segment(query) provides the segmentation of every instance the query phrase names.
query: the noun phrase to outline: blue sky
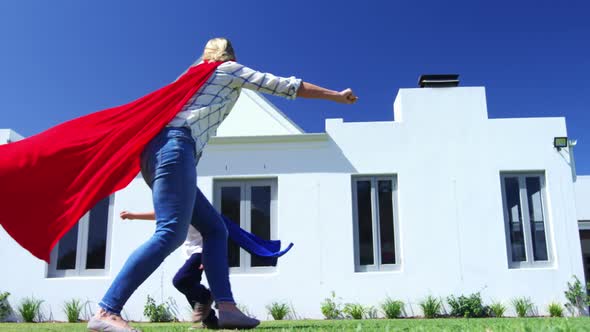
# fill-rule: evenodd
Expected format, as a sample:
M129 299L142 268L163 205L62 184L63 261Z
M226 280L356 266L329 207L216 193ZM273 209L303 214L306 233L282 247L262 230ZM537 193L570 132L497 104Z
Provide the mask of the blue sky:
M355 106L346 107L316 100L288 101L272 97L268 98L308 132L323 132L325 118L343 118L347 121L377 121L393 119L392 103L398 89L416 86L418 76L423 73L459 73L462 86L483 86L487 88L488 111L491 118L566 116L569 137L578 139L576 161L578 174L590 174L590 2L586 1L275 1L208 1L61 1L4 0L0 5L0 128L11 128L27 137L64 121L98 110L128 102L171 81L197 57L206 41L211 37L226 36L233 41L239 61L253 68L285 76L295 75L308 81L336 89L352 87L361 98Z

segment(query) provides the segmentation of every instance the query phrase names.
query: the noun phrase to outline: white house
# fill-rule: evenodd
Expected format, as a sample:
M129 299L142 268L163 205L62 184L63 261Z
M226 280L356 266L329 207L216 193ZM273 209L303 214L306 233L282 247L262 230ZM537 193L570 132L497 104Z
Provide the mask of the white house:
M558 150L552 145L554 137L567 136L565 118L488 119L484 87L401 88L393 104L394 121L347 123L340 119L326 119L325 133L305 133L262 96L245 90L237 105L211 141L198 167L198 186L223 213L255 233L296 245L274 268L266 266L230 246L231 280L236 300L259 318L267 319L265 306L273 301L289 301L299 317L321 318L320 303L333 291L344 301L376 306L388 296L405 302L408 315L422 315L417 303L428 295L443 297L480 291L485 301L503 301L508 307L512 297L529 296L543 315L549 302L566 302L563 293L572 276L590 277L590 208L584 202L590 198L590 177L576 176L572 171L569 148ZM0 276L0 291L11 291L11 304L31 295L44 300L45 315L64 321L63 302L73 298L88 300L93 309L130 253L153 233L152 221L122 221L117 217L121 210L148 211L152 209L150 191L139 176L128 187L100 203L58 245L49 266L22 249L0 229L0 259L4 262ZM188 303L172 286L171 279L183 262L180 252L172 254L136 292L125 307L124 317L140 321L148 293L159 301L173 298L185 320L189 315ZM12 131L0 131L0 143L21 138Z

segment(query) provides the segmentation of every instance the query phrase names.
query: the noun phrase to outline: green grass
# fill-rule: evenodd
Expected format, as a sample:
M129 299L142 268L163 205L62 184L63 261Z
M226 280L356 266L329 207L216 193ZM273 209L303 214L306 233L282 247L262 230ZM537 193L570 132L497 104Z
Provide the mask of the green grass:
M512 331L528 331L532 332L543 331L567 332L572 331L590 331L590 318L582 317L580 318L496 318L474 319L405 319L387 320L383 319L369 320L338 320L334 321L322 320L274 321L263 322L257 330L282 331L286 332L305 331L426 331L438 332L449 331L479 331L483 332ZM84 323L21 323L17 324L11 323L0 323L0 331L62 331L67 332L86 331ZM166 332L186 332L191 323L137 323L133 326L140 328L145 332L161 331Z

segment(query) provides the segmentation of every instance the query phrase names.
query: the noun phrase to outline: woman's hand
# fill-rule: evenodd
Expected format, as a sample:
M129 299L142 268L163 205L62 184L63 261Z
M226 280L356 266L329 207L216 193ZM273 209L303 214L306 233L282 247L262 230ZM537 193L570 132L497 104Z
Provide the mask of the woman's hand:
M356 102L358 98L353 92L352 89L349 88L339 92L321 87L307 82L302 82L297 92L297 97L308 98L314 98L328 100L340 103L347 104L352 104Z
M353 93L352 89L348 88L338 93L338 97L337 102L347 104L351 104L355 103L358 99L358 97Z

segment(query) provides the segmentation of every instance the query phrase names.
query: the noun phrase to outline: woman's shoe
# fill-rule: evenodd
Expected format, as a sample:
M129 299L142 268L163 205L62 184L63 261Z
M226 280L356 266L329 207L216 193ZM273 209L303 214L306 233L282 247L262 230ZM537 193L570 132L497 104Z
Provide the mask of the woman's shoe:
M140 332L142 331L133 328L124 320L118 315L106 312L104 309L100 309L99 312L88 321L87 330L95 332Z
M219 313L218 326L222 329L249 329L254 328L260 324L259 320L249 317L245 315L240 311L236 311L220 310Z

